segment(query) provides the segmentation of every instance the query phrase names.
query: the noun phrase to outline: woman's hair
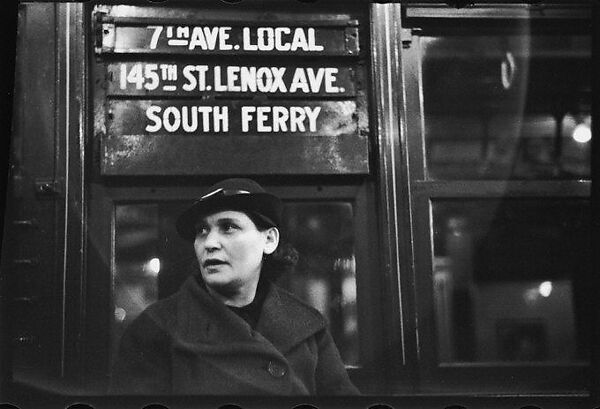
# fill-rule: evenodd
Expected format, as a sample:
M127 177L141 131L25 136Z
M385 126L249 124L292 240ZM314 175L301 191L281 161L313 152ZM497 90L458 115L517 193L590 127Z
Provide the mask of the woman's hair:
M277 281L283 274L291 271L296 265L298 261L299 255L298 251L289 243L284 243L280 237L280 242L277 248L272 254L263 256L263 264L261 272L261 277L273 282ZM255 214L251 213L246 213L254 223L259 231L264 231L274 226L268 224L261 218Z

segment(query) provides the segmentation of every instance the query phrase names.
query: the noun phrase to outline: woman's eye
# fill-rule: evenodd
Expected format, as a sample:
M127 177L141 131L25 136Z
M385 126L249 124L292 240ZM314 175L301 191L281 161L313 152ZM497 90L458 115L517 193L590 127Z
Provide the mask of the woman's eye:
M196 228L196 235L199 236L206 236L208 233L208 228L199 226L199 227Z
M227 223L223 225L223 231L227 233L230 233L235 231L237 227L236 225L229 223Z

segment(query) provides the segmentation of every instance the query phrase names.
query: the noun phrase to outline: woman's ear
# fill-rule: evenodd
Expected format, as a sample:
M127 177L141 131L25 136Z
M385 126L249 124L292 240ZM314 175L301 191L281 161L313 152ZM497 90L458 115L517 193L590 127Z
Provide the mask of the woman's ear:
M271 227L265 231L266 236L266 240L265 245L263 252L267 255L272 254L277 248L279 243L280 235L279 230L275 227Z

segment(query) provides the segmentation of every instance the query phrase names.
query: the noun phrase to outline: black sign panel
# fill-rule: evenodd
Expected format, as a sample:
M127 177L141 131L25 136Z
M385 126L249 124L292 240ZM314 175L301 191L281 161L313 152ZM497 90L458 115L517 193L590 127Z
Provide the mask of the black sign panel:
M330 65L316 66L301 65L291 66L231 65L225 64L168 62L164 61L150 62L136 61L138 62L120 62L107 64L108 77L107 92L108 96L193 96L197 97L215 94L237 96L245 94L262 93L271 96L354 97L356 93L354 73L351 66Z
M100 8L94 16L97 54L95 128L101 143L101 173L107 175L283 174L363 174L369 172L367 103L365 87L366 67L360 60L359 21L350 17L321 15L317 18L295 20L293 14L282 13L273 21L247 19L241 21L231 13L211 14L204 22L201 10L195 9L189 18L182 17L193 9L175 9L167 15L161 15L153 8L120 9Z
M261 105L253 104L251 100L216 102L148 100L114 100L109 102L108 109L110 118L107 131L110 136L131 135L188 135L193 136L210 134L215 135L227 135L276 134L273 139L285 134L299 135L324 136L356 135L359 128L359 118L356 114L356 102L352 100L340 101L282 101Z
M296 26L284 23L273 25L236 25L229 23L201 25L166 25L158 24L134 25L107 23L102 24L102 45L98 51L102 53L185 54L264 55L353 55L358 54L357 28L350 26Z

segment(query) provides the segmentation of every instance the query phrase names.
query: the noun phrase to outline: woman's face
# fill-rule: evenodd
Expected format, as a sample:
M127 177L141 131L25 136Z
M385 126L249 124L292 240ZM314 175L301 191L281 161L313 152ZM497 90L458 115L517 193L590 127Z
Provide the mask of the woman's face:
M253 221L244 212L227 210L214 213L202 218L196 225L196 237L194 243L194 247L204 281L209 287L222 294L239 294L256 288L261 271L263 254L272 254L278 246L279 234L276 228L270 228L264 231L259 231Z

